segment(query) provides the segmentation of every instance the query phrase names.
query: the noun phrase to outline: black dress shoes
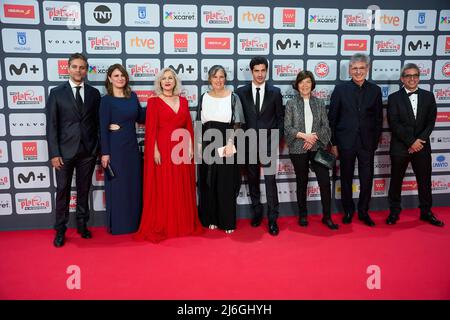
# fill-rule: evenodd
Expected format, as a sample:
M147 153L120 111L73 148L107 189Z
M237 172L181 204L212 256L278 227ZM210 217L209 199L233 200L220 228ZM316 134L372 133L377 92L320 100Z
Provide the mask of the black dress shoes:
M65 233L63 232L57 232L53 242L54 246L58 248L63 246L65 242Z
M350 224L352 222L353 214L351 213L344 213L343 221L342 219L343 224Z
M376 225L375 224L374 221L370 218L369 214L367 214L359 216L359 220L363 221L365 225L372 227Z
M444 226L444 222L437 219L432 212L428 212L427 214L421 214L420 219L420 220L425 221L435 226L443 227Z
M85 239L89 239L92 238L92 234L91 233L87 228L86 226L78 226L77 231L77 233L81 235L81 237Z
M252 227L256 227L260 226L263 218L261 214L260 216L256 216L252 218L251 223L251 225Z
M305 216L300 216L298 223L300 226L305 227L308 225L307 217Z
M275 236L279 234L279 229L277 224L276 221L272 221L274 222L269 222L269 234L272 234L270 235Z
M322 223L326 225L329 229L333 230L337 230L339 227L339 225L334 223L330 217L325 217L327 218L322 218Z
M399 214L394 213L390 213L387 219L386 218L386 222L388 225L392 225L396 224L396 223L399 219Z

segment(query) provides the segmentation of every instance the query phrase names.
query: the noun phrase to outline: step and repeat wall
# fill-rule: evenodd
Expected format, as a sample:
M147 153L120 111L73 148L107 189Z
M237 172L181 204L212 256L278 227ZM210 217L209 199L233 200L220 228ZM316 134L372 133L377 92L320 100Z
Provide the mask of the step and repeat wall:
M151 94L155 75L164 67L169 66L178 72L184 83L183 94L189 101L193 117L200 94L207 90L207 71L213 64L221 64L227 69L230 88L237 88L252 79L248 64L252 56L263 55L270 61L268 79L282 90L284 104L296 94L290 85L300 70L307 69L313 72L317 81L315 95L328 101L336 82L348 80L348 62L351 55L359 51L370 55L372 63L368 78L381 87L385 104L389 94L400 88L399 76L402 65L407 62L415 62L421 69L421 87L434 93L438 107L436 127L431 136L433 169L432 185L435 205L450 205L450 4L446 1L389 1L381 6L365 1L275 1L149 1L64 1L2 0L0 11L1 30L0 93L0 229L50 228L54 221L55 174L49 163L46 130L45 105L50 89L68 80L67 59L72 52L83 52L89 59L88 81L104 94L103 84L108 65L122 63L129 72L132 86L144 107ZM385 118L383 132L375 159L372 209L386 209L390 167L389 154L390 132ZM284 144L278 160L278 183L281 215L297 214L295 175ZM90 199L93 225L103 225L105 214L104 175L99 163L92 178L93 191ZM410 167L403 184L404 206L417 207L417 185ZM319 188L312 171L308 192L310 212L321 212ZM248 187L244 179L238 199L238 217L249 217ZM333 190L335 211L339 211L340 186L338 165ZM139 143L143 147L143 127L137 127ZM358 199L359 181L354 179L354 197ZM76 192L72 190L71 211L75 210ZM264 183L260 185L264 199Z

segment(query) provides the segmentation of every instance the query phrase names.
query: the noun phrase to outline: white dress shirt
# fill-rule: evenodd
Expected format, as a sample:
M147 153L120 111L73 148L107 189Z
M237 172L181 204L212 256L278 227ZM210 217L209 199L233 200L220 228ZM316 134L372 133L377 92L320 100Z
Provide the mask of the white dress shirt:
M76 101L76 93L77 89L76 88L77 86L81 86L80 90L80 94L83 101L84 103L84 82L78 85L74 83L74 82L70 80L72 79L68 79L69 83L72 89L73 94Z
M418 99L418 94L413 94L409 96L409 100L410 100L413 111L414 117L415 118L417 117ZM405 88L406 93L413 92ZM419 89L414 90L415 91Z
M260 98L260 106L258 106L258 110L260 111L263 104L265 89L265 82L259 86L256 86L252 80L252 94L254 103L256 103L256 89L257 87L261 89L259 90Z
M306 134L310 134L312 131L313 120L313 116L310 105L309 100L310 99L304 99L304 108L305 126L305 132Z

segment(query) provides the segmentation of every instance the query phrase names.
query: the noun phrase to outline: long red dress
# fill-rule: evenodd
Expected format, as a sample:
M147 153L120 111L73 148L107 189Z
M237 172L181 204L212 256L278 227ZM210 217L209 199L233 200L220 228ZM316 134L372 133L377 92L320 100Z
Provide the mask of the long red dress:
M154 242L158 242L167 238L199 234L202 230L198 217L196 202L195 175L195 169L193 160L180 164L175 164L171 157L173 147L179 144L181 140L171 141L171 136L173 131L180 128L186 129L193 142L193 129L187 101L184 97L180 97L180 106L177 113L159 97L153 97L148 100L147 107L145 141L143 199L143 211L139 229L135 236L135 240L148 240ZM155 138L161 155L161 164L157 165L154 161L154 152ZM181 141L188 146L188 138ZM183 150L176 155L184 155ZM187 146L184 150L188 150Z

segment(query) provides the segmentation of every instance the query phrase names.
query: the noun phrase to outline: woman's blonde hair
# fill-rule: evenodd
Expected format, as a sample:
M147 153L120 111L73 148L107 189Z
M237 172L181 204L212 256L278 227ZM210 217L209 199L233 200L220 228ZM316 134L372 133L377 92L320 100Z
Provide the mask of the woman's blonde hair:
M175 85L173 90L173 94L175 95L179 95L181 93L182 89L182 84L181 80L178 76L177 73L171 68L168 67L164 68L156 75L154 83L154 90L157 95L158 95L162 94L163 90L161 86L161 80L164 75L164 73L169 72L171 72L175 79Z

